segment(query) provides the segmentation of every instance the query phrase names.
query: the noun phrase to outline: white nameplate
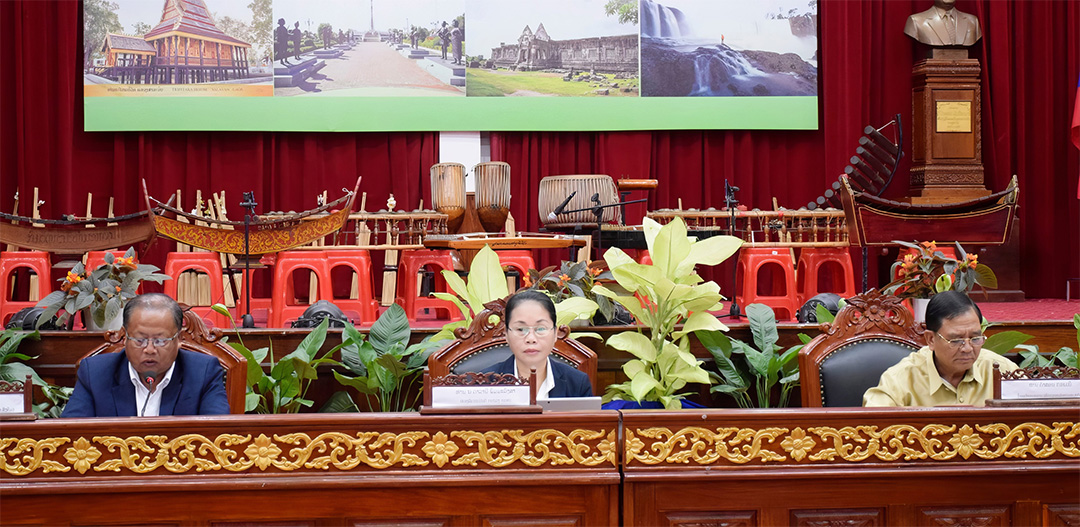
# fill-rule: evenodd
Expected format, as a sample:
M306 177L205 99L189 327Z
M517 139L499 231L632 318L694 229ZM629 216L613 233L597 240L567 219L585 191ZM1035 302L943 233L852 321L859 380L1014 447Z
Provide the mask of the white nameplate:
M432 408L511 406L530 406L530 386L437 386L432 388Z
M1001 399L1005 400L1016 399L1063 399L1080 398L1080 379L1023 379L1021 380L1010 380L1001 382Z
M24 397L22 393L2 393L0 396L0 414L18 414L24 412Z

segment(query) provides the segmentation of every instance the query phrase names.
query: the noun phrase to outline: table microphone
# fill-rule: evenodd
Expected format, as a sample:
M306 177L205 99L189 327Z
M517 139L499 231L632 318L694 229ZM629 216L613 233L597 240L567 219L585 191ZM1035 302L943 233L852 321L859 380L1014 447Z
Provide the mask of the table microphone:
M142 374L143 381L147 386L150 392L147 397L144 403L140 416L145 416L146 407L153 392L154 392L156 379L156 373L151 371L147 371Z
M562 214L565 209L568 205L572 198L576 195L577 191L576 190L569 194L566 199L557 206L553 211L548 214L547 218L548 222L553 222L557 220L557 215Z

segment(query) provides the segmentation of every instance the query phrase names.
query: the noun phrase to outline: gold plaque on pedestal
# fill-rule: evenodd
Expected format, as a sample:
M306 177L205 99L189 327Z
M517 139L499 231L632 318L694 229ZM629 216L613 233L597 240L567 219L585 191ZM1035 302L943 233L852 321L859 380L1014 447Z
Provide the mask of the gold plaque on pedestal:
M968 133L972 132L971 122L972 118L970 101L936 101L936 132L957 132Z

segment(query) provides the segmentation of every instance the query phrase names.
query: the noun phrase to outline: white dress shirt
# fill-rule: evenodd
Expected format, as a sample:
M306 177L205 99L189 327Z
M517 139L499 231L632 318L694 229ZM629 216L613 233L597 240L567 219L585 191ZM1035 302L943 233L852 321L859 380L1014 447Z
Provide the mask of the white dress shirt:
M555 386L555 384L550 356L547 360L547 374L544 380L537 389L536 393L536 397L538 400L543 399L548 399L548 395ZM514 375L520 377L516 360L514 362Z
M128 362L129 377L135 389L136 410L136 414L140 416L159 416L163 390L170 383L172 374L175 367L175 361L165 373L161 380L155 384L155 388L153 393L141 382L139 374L134 369L130 362ZM142 412L145 405L145 413Z

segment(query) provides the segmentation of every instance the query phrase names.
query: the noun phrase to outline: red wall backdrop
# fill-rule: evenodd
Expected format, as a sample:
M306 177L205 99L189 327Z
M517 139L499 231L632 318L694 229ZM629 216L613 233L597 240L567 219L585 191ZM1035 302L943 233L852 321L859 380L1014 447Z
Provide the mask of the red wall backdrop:
M254 189L262 211L312 208L315 195L326 189L333 197L363 174L371 211L392 192L402 207L415 207L421 198L430 203L427 168L437 161L437 133L307 133L159 132L87 133L82 131L80 4L74 0L1 0L0 5L0 210L10 213L15 188L23 192L23 214L33 186L41 188L44 217L85 213L86 192L96 194L96 215L105 214L105 197L115 196L118 215L142 209L140 179L147 179L151 194L163 196L180 187L188 206L195 191L226 191L233 218L242 191ZM540 226L534 198L540 177L553 174L592 173L658 178L662 187L651 195L648 208L672 207L680 197L685 207L721 206L724 179L741 188L740 201L753 207L768 208L774 195L782 206L799 206L817 197L844 167L865 124L881 125L900 112L910 134L911 92L910 68L915 59L914 43L901 32L906 16L929 7L929 0L821 0L820 7L821 83L819 131L695 131L568 133L492 133L492 158L511 163L514 176L512 211L519 224L533 231ZM980 17L985 37L971 51L983 64L983 152L988 187L999 191L1015 173L1021 182L1022 287L1029 297L1063 297L1065 278L1080 276L1080 203L1077 199L1078 151L1068 142L1068 128L1080 72L1080 3L1068 0L960 0L957 7ZM906 194L906 180L901 173L889 191L894 197Z

